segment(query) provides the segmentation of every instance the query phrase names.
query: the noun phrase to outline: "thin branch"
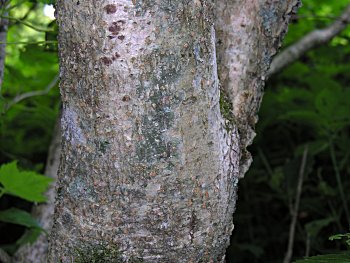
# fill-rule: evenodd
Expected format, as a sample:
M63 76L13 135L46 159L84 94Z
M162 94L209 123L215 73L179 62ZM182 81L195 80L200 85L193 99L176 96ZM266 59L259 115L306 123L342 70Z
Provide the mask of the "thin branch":
M323 16L319 15L296 15L295 18L296 20L301 19L318 20L333 20L337 19L337 16L331 15L321 15Z
M11 20L15 21L22 24L39 32L55 32L51 29L48 29L40 28L36 26L24 21L20 19L8 16L2 16L4 15L0 16L0 18Z
M299 172L298 184L297 187L295 201L294 207L291 214L292 218L289 231L289 235L288 246L287 250L283 263L290 263L292 258L293 252L294 241L296 224L297 222L297 218L299 209L300 199L302 191L303 182L305 171L307 158L308 150L308 146L305 146L305 147Z
M19 19L22 21L23 21L28 18L28 17L33 10L35 10L36 6L37 8L38 3L36 2L34 3L32 3L32 5L27 11L22 18Z
M54 78L45 89L41 90L33 91L21 94L17 96L10 102L5 106L5 110L7 111L10 108L15 104L25 99L35 96L39 96L48 94L51 89L56 85L59 79L59 75L57 74Z
M272 62L269 70L267 74L268 77L275 74L283 69L288 65L292 63L298 59L304 54L311 49L315 47L328 42L346 28L350 22L350 4L338 19L329 26L321 30L315 30L306 35L300 40L296 43L287 48L274 58Z
M28 45L31 44L56 44L59 42L55 40L49 40L47 41L40 41L28 42L22 41L24 42L18 41L20 42L1 42L0 40L0 44L4 44L8 45L15 44L13 45L22 44Z

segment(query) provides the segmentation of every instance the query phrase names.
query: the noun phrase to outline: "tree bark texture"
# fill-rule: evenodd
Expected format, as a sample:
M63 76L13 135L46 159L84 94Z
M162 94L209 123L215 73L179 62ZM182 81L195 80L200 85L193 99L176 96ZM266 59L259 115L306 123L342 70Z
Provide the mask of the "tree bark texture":
M51 240L49 262L85 262L83 258L104 251L115 256L110 262L223 262L226 248L233 228L232 217L235 207L238 181L249 165L251 158L245 149L252 139L257 110L261 99L264 75L286 29L290 15L298 4L298 0L282 1L271 0L225 1L193 0L176 1L156 0L74 1L58 0L57 13L60 30L59 38L62 109L62 150L54 224Z

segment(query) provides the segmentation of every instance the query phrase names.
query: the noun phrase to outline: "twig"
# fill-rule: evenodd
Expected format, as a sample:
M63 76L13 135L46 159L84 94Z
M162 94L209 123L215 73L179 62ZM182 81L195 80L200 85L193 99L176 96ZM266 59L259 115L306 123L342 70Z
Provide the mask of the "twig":
M49 41L40 41L28 42L22 41L24 42L1 42L0 40L0 44L4 44L8 45L15 44L27 44L25 45L34 44L55 44L59 43L55 40L51 40Z
M36 26L22 20L17 18L6 16L2 16L4 15L0 16L0 18L11 20L15 21L22 24L39 32L54 32L54 30L50 29L46 29L40 28Z
M330 152L334 170L335 171L337 183L340 194L340 196L342 200L346 218L349 226L350 228L350 213L349 213L347 201L345 196L342 182L340 174L338 165L336 159L333 142L330 139Z
M300 166L298 182L295 200L294 209L292 209L292 215L291 213L292 218L289 231L289 235L288 246L286 254L284 258L283 263L290 263L292 257L293 251L295 232L296 225L299 208L301 194L302 192L303 181L304 177L307 158L308 150L308 146L305 146L302 159L301 166Z
M7 111L10 108L15 104L21 101L30 97L44 95L48 94L51 89L56 85L59 79L59 75L57 74L54 78L45 89L36 91L33 91L21 94L17 96L10 102L5 106L5 110Z
M300 40L287 48L274 58L272 62L269 70L267 73L268 77L280 71L288 65L292 63L298 59L304 54L311 49L319 45L324 44L328 42L346 28L350 22L350 4L338 19L329 26L321 30L315 30L306 35Z
M337 16L331 15L297 15L296 14L295 19L302 19L319 20L333 20L337 18Z

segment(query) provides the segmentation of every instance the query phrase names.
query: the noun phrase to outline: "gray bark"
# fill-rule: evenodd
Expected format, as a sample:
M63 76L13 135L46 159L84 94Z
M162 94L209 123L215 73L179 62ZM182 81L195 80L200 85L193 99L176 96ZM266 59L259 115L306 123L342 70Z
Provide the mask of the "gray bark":
M53 229L48 262L83 262L98 254L109 262L132 261L138 259L148 262L223 262L226 248L233 228L232 217L235 207L238 179L243 176L251 159L245 148L252 140L257 110L261 99L264 75L286 29L290 14L299 1L248 0L243 2L198 0L180 1L74 1L58 0L58 9L61 92L63 105L62 124L62 152Z
M272 56L276 53L286 32L290 16L299 7L300 2L295 0L289 1L259 0L248 0L243 2L222 0L217 2L216 27L217 31L218 69L220 81L223 93L227 94L232 105L232 114L239 131L240 159L239 168L241 178L250 166L252 159L246 147L251 144L255 135L254 130L254 126L257 121L257 114L263 93L263 87L267 69L269 68Z

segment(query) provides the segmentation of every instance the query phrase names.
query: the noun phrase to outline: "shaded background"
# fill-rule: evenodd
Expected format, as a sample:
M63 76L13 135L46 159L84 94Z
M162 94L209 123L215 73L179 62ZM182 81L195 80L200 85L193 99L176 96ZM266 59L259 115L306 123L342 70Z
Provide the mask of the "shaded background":
M256 128L257 136L250 148L254 158L254 162L244 179L240 181L239 198L234 219L235 228L227 254L227 262L282 262L287 249L287 245L290 235L291 212L295 204L303 154L306 160L303 175L300 206L296 212L296 223L293 254L293 259L320 254L338 252L347 248L344 242L327 240L330 235L349 232L350 217L345 212L349 209L350 197L349 193L350 185L350 140L349 136L350 120L350 29L346 29L327 44L313 49L305 54L300 59L269 79L259 115L259 121ZM56 38L57 30L48 1L31 1L11 0L8 10L1 10L1 17L10 16L7 39L5 75L0 98L0 165L17 159L20 168L43 173L52 134L60 106L57 82L58 63ZM304 0L298 15L294 17L283 47L291 46L310 31L324 28L335 21L348 4L349 0ZM10 253L14 253L22 243L18 242L27 228L15 224L0 222L0 247ZM4 194L0 199L0 210L16 207L30 211L32 203Z

